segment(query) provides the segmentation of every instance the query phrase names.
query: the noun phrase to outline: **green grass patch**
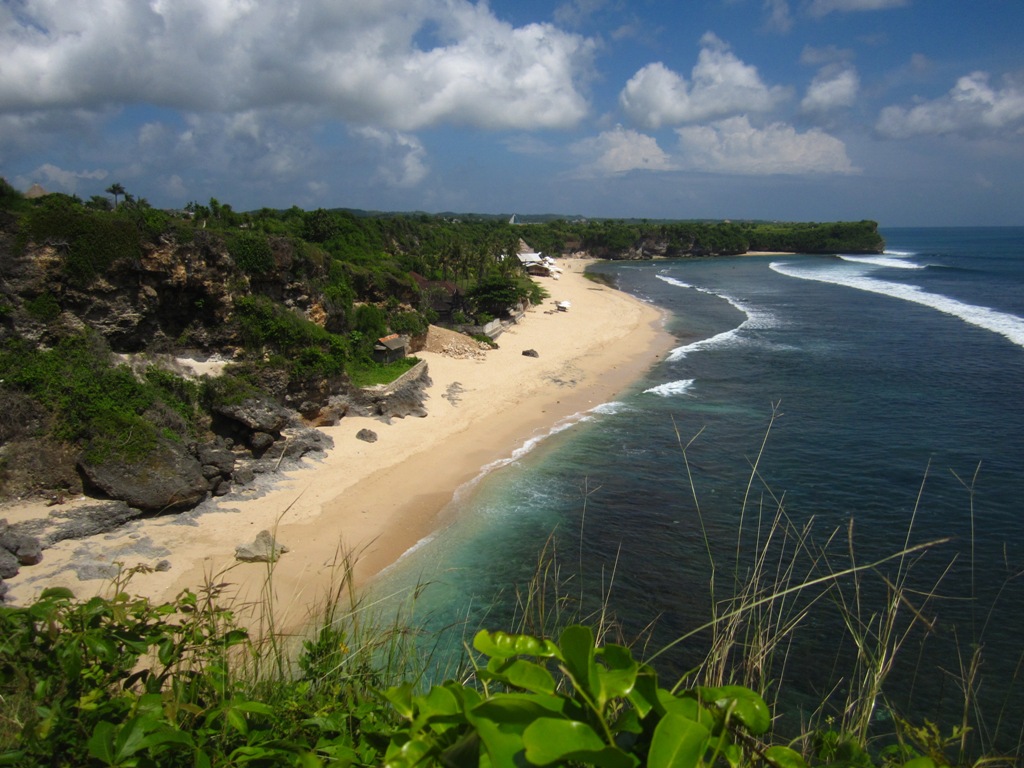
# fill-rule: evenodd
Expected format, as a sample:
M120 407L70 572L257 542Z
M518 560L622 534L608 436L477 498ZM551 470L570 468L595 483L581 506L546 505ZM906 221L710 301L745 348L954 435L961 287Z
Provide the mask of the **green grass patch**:
M391 363L362 363L357 366L353 365L349 372L349 376L353 386L361 388L391 383L418 363L420 359L410 356Z

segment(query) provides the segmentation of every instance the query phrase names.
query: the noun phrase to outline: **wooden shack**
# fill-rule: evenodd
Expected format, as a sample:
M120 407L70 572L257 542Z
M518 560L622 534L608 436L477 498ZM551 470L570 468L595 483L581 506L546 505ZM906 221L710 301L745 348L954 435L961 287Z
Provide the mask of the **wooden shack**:
M407 340L403 337L397 334L393 334L378 339L374 347L374 361L380 363L391 363L406 357L407 351Z

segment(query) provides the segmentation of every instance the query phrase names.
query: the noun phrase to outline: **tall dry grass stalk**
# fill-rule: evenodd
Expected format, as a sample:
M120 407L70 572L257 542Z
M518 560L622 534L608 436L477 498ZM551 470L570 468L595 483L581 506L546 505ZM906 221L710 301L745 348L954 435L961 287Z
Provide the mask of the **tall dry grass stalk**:
M773 426L781 414L776 403L750 471L740 506L731 563L714 553L722 547L711 540L688 453L703 430L686 441L673 422L708 561L709 619L651 654L650 661L683 644L707 635L707 652L697 666L681 676L676 686L739 684L757 691L776 709L788 677L801 673L792 670L795 634L813 612L835 607L854 650L852 657L820 695L820 706L806 718L802 739L808 752L813 732L830 728L866 747L874 735L880 707L888 708L885 685L895 662L912 637L923 636L934 629L933 604L950 565L924 590L913 588L912 574L921 557L950 540L945 537L921 543L913 542L920 491L900 548L890 554L861 563L856 556L853 520L845 530L833 529L821 539L815 536L813 516L798 525L788 514L783 498L775 493L759 471ZM967 707L980 663L980 648L959 666L965 705L961 730L969 732ZM868 597L866 584L870 583L874 594ZM960 754L968 753L965 739Z

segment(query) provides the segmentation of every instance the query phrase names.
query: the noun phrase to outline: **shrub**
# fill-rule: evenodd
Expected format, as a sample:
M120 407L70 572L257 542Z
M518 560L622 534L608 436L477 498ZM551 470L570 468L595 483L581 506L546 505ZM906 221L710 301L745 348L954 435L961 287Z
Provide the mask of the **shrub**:
M98 337L74 336L63 340L52 350L36 350L22 343L10 343L0 354L0 367L6 371L5 383L27 393L55 414L54 434L58 439L77 443L92 441L103 455L138 456L150 449L155 440L155 432L139 415L153 402L154 395L140 384L126 366L113 367L109 361L109 351Z
M478 310L476 314L478 321L483 314L499 316L507 313L508 309L518 303L527 294L514 278L492 277L469 291L467 297Z
M61 308L55 297L51 294L41 294L41 295L25 303L25 308L29 315L42 322L51 322L57 318L61 312Z
M528 299L532 305L537 306L541 304L550 294L545 288L531 280L528 290Z
M393 313L388 320L388 325L392 332L412 336L420 336L426 333L429 325L427 318L419 312L413 311Z
M218 377L203 377L199 394L201 402L206 409L212 410L221 405L237 405L251 398L263 396L265 394L257 384L236 366L232 366Z
M163 404L175 411L186 425L194 429L198 419L198 391L178 377L166 372L150 371L141 382L126 365L113 366L110 360L109 350L99 336L80 335L64 339L51 350L38 350L20 342L11 342L0 351L0 369L5 371L5 386L21 391L54 414L52 433L58 440L81 445L87 444L91 460L99 462L120 459L134 459L146 454L156 444L157 430L144 415L153 406Z
M742 686L699 687L678 691L661 688L654 668L636 661L627 647L612 644L597 646L591 628L577 625L564 629L557 644L548 639L480 630L472 646L489 660L476 670L479 686L450 681L418 696L408 684L390 689L385 695L406 722L392 737L386 756L390 764L501 765L703 766L765 763L771 766L802 766L802 756L786 746L762 744L758 738L769 730L771 713L760 695Z
M23 210L28 207L28 201L21 192L10 185L4 178L0 177L0 210L11 211Z
M266 235L259 232L241 232L234 236L229 243L229 252L237 267L245 273L256 275L261 275L272 271L275 265L274 254Z
M25 234L37 243L47 243L57 248L63 255L63 270L66 277L75 284L84 285L119 261L136 261L141 255L141 245L138 231L131 221L112 213L89 211L67 196L50 195L42 199L44 203L33 209L26 218Z

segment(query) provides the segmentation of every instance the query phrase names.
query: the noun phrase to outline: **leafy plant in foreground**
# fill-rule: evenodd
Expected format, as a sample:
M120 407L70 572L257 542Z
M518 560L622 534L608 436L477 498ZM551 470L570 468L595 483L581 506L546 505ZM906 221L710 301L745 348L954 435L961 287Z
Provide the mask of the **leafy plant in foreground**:
M459 765L551 765L582 764L604 766L686 766L764 764L781 768L804 765L801 755L786 746L763 746L757 738L768 731L772 717L762 697L743 686L700 686L677 692L660 687L654 669L634 659L628 647L612 644L596 646L591 628L574 624L563 631L558 643L535 637L482 630L474 637L473 646L490 660L476 672L483 690L450 681L433 688L425 695L415 695L410 684L390 689L386 697L409 724L393 736L385 764L394 767L424 764Z

